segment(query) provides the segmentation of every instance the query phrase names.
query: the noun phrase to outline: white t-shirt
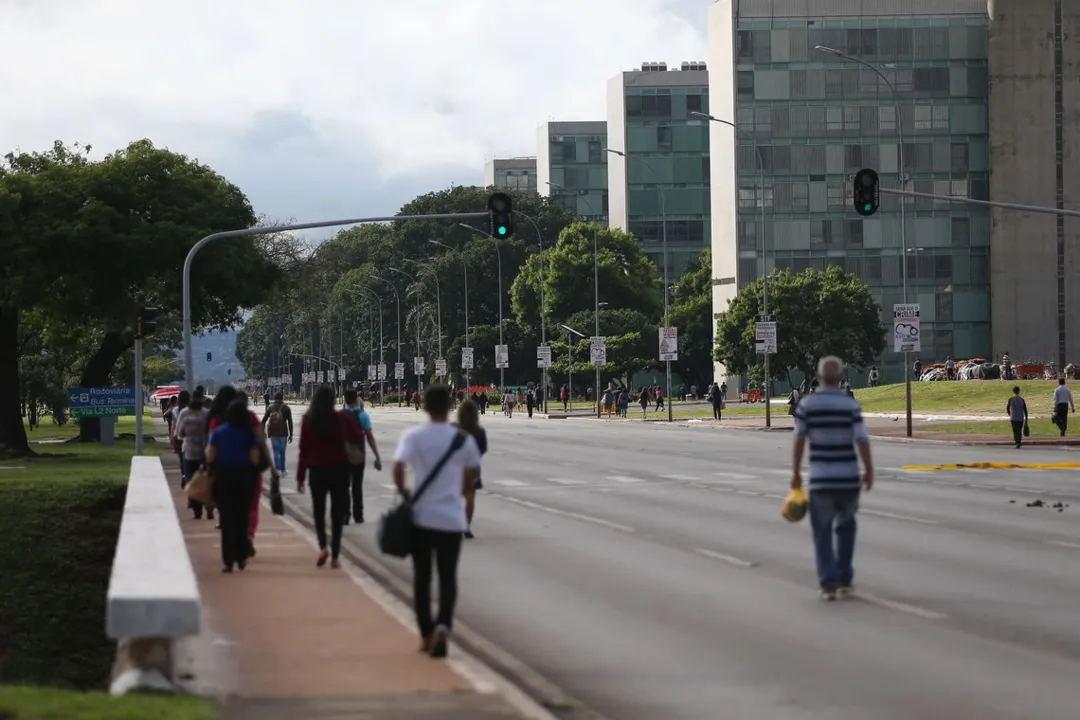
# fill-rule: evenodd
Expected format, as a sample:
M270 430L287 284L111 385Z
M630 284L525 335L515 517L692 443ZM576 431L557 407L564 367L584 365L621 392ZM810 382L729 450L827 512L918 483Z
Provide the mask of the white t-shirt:
M448 460L413 507L413 520L416 525L428 529L450 532L463 532L468 529L462 485L464 469L480 469L481 457L474 438L467 436L463 445ZM394 456L395 462L404 462L411 468L413 487L425 480L430 471L448 450L457 431L453 426L442 422L426 424L408 429L400 438Z

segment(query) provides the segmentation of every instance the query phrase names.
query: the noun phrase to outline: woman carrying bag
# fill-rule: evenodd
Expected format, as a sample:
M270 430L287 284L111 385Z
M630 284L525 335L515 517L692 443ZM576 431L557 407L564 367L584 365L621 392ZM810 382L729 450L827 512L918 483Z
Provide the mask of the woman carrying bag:
M206 450L206 460L213 478L212 494L220 516L222 573L232 573L235 564L241 570L245 569L249 555L247 526L251 495L254 490L262 453L250 423L246 398L233 399L226 409L224 421L211 432Z

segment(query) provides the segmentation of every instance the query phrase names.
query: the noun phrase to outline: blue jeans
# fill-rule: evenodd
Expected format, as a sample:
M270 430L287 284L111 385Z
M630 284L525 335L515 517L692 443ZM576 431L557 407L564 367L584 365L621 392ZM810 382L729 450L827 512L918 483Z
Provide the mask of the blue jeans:
M809 511L820 587L824 590L833 590L839 587L851 586L853 579L853 559L857 526L856 517L860 493L855 491L810 490ZM833 534L836 538L834 545Z
M288 441L287 436L270 436L270 441L274 458L274 464L279 472L285 472L286 468L286 452Z

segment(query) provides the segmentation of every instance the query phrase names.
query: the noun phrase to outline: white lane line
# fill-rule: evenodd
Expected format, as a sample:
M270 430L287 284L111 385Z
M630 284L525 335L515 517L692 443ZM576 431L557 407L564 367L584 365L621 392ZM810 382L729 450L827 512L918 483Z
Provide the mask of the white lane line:
M525 507L559 516L575 519L626 533L635 533L634 528L593 516L557 509L534 502L495 493L488 493L493 497Z
M621 483L629 484L636 483L641 483L646 481L638 477L627 476L607 476L605 479Z
M759 468L759 472L766 472L774 474L784 475L790 477L791 473L791 470L778 468L763 467Z
M917 606L887 599L857 591L853 597L881 607L923 618L929 620L945 620L949 616L938 612Z
M763 496L765 493L760 492L736 489L733 491L737 494L749 496Z
M750 474L725 471L715 473L715 475L719 477L742 481L751 481L761 479L756 476Z
M866 509L860 509L860 513L881 517L929 525L940 525L938 521L934 520L914 517L905 515Z
M528 483L516 480L491 480L490 482L494 484L503 486L512 487L521 487L528 486Z
M967 485L967 483L956 481L939 480L934 482L937 484L958 487Z
M666 479L678 481L700 481L701 478L694 476L685 475L679 474L668 474L664 475L659 476Z
M379 486L386 489L392 490L397 489L395 485L391 483L380 483Z
M1003 487L1002 485L980 484L973 483L968 486L972 488L983 489L987 489L991 490L1002 489Z
M774 499L778 499L782 500L786 499L786 495L772 494L764 494L764 497Z
M706 549L696 549L695 552L705 557L723 562L737 567L746 568L750 568L757 567L758 563L733 556Z
M1044 494L1046 491L1039 489L1029 488L1013 486L1003 486L1002 490L1003 489L1012 492L1032 494Z
M569 478L547 478L547 481L561 485L581 485L585 484L585 481L577 479Z
M1077 543L1065 541L1058 541L1052 540L1045 542L1049 545L1066 548L1073 549L1080 549L1080 543Z

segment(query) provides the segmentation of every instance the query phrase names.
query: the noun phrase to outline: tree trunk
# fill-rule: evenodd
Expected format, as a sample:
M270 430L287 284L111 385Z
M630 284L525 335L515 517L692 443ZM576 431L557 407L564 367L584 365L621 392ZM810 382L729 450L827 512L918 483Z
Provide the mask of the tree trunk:
M80 386L87 388L108 386L109 377L119 359L128 348L130 344L120 332L110 331L103 338L100 345L88 362L83 371L80 381ZM100 440L100 418L82 418L78 421L80 425L79 442L96 442Z
M0 307L0 457L19 457L31 454L21 412L21 394L18 361L18 342L19 318L17 309Z

